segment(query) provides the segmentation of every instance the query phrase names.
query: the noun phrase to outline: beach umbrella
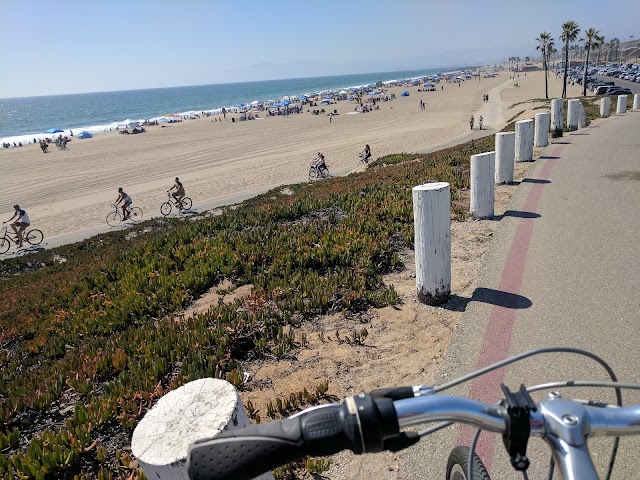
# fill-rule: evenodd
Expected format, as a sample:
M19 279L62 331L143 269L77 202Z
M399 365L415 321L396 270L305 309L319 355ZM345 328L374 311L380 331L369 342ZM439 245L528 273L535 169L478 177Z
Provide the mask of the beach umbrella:
M47 133L51 134L56 133L60 133L64 132L64 130L53 128L52 128L42 133Z
M284 100L281 105L283 106L287 106L290 105L291 102L287 100Z

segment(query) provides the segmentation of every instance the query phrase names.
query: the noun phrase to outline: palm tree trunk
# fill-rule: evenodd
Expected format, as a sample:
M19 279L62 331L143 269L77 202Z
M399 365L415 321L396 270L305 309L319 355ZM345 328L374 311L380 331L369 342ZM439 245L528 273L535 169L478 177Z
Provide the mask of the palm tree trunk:
M588 45L587 48L586 58L584 66L583 77L583 91L581 95L586 96L587 71L589 58L590 50L590 45Z
M569 44L568 39L565 46L565 65L564 72L563 85L562 98L566 98L567 86L568 65L569 59Z
M547 59L547 55L546 51L543 51L543 66L545 73L545 98L548 99L548 67L546 57Z

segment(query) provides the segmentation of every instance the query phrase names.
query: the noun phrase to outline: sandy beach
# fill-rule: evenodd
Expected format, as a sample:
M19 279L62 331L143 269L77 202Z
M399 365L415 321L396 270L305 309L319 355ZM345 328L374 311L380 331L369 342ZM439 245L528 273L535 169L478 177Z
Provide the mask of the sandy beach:
M332 173L345 174L357 168L358 153L369 143L374 157L392 153L419 151L461 139L469 134L469 115L484 115L485 129L500 129L511 116L510 105L529 98L544 97L542 72L511 80L508 73L502 72L497 77L468 80L460 84L441 82L436 92L418 92L418 87L389 88L387 94L396 93L396 100L379 103L381 109L368 113L354 113L355 102L343 101L325 107L328 112L336 110L338 114L331 119L325 115L302 114L232 122L231 118L239 114L227 114L226 121L216 122L210 117L148 127L146 134L122 135L115 131L97 135L87 140L73 139L65 152L52 145L46 155L34 144L19 148L0 150L0 185L4 193L0 213L5 220L11 216L13 204L18 203L29 212L33 226L43 230L47 239L104 225L106 216L117 196L117 188L121 186L145 212L145 218L159 215L159 209L175 176L180 177L197 210L234 195L306 180L310 161L318 151L323 152ZM411 94L407 97L400 96L400 91L406 88ZM490 95L488 103L483 103L482 97L486 92ZM420 109L419 100L426 102L426 112ZM571 96L578 93L578 86L569 91ZM562 84L552 76L550 83ZM509 86L519 80L520 88Z

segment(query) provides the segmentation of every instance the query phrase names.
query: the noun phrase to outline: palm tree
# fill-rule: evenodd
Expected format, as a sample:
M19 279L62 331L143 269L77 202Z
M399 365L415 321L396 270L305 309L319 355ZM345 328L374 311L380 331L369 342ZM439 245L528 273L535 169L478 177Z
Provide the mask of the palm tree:
M612 60L615 64L620 42L621 41L617 38L613 38L609 43L610 47L613 51Z
M596 64L596 66L599 66L600 57L603 45L604 46L606 46L605 37L603 36L599 36L598 39L599 46L598 50L598 54Z
M566 98L566 91L567 79L569 60L569 43L575 41L580 31L578 24L574 21L568 21L562 25L562 33L560 39L565 42L565 63L563 85L562 98Z
M539 43L536 49L541 51L542 55L543 62L543 66L545 73L545 98L548 99L548 68L547 59L550 53L549 51L551 46L553 46L553 40L549 32L542 32L536 40Z
M516 71L518 71L519 61L520 63L521 58L519 57L515 57L516 65Z
M599 31L594 29L595 28L591 27L585 31L585 41L584 46L586 50L586 58L584 66L583 77L583 88L582 95L586 97L587 70L589 61L589 55L592 48L596 48L600 46L600 38Z

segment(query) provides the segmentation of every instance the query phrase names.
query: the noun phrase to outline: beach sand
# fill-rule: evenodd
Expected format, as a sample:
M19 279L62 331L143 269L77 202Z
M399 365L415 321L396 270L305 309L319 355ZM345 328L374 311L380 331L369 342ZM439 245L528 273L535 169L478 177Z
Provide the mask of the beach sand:
M166 199L165 191L172 186L174 177L179 176L194 204L194 209L199 211L242 193L250 194L271 187L307 180L309 163L318 151L323 152L332 173L345 174L357 168L358 153L369 143L375 158L386 154L418 151L463 138L470 133L468 121L471 112L477 117L484 112L486 128L502 128L507 104L530 95L524 78L519 78L521 87L504 101L497 93L512 82L505 71L495 78L472 79L458 84L441 82L436 92L417 92L417 87L406 88L410 93L409 97L399 96L404 87L389 89L388 93L396 93L397 100L379 103L381 109L368 113L351 114L356 106L353 102L343 101L324 107L328 112L337 110L338 116L314 115L306 112L298 115L270 117L249 121L230 121L236 114L228 114L225 122L214 122L213 117L148 127L146 134L122 135L115 131L97 135L87 140L73 139L68 145L69 151L60 151L53 144L46 155L34 144L19 148L0 150L0 183L3 193L0 215L7 220L12 214L12 207L16 202L28 211L34 227L42 229L48 241L54 237L106 225L105 218L117 196L117 188L121 186L145 212L145 217L158 216L160 206ZM488 104L482 103L482 94L493 91ZM426 111L420 111L420 99L426 102Z

